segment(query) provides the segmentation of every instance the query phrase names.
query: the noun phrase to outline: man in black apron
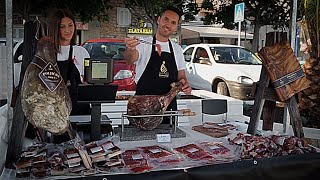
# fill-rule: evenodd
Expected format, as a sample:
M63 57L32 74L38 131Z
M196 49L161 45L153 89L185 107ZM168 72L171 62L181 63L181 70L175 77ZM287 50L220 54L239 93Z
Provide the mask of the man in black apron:
M152 42L150 40L146 44L153 44L148 46L143 46L147 48L151 46L151 53L150 57L147 62L145 68L140 77L137 83L136 91L136 95L162 95L167 93L171 90L170 83L179 81L183 83L182 91L187 94L191 94L191 89L185 75L184 69L178 69L177 64L179 64L176 58L172 42L169 39L170 35L176 30L182 14L178 8L172 6L168 6L163 9L158 20L158 29L156 35L152 37ZM144 63L148 55L145 55L149 53L149 48L146 53L141 52L141 47L139 53L135 46L141 44L139 40L133 37L125 39L127 48L124 54L126 61L130 64L137 62L139 58ZM177 110L177 103L175 98L168 107L167 110ZM165 51L161 51L161 46L157 44L157 40L166 46L169 45L169 49ZM184 65L184 60L181 47L176 47L179 46L175 44L176 48L180 48L178 52L178 57L181 57L180 61L182 60ZM169 118L164 118L163 123L169 123ZM141 70L138 66L137 66L136 70ZM144 56L140 58L139 55Z

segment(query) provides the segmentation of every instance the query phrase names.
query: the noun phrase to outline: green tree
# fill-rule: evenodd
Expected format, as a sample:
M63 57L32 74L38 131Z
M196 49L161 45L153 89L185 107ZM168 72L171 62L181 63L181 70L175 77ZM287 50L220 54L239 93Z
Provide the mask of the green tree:
M125 0L124 2L126 6L134 16L139 17L141 17L141 15L145 15L142 18L153 25L153 29L157 29L157 18L161 11L161 9L167 5L172 5L176 6L182 10L184 12L185 16L188 20L192 20L194 18L194 14L196 10L196 3L192 0Z
M236 25L233 21L234 21L234 8L236 4L243 2L245 3L245 20L250 21L254 28L253 50L256 51L258 50L259 34L259 30L261 26L267 25L271 25L275 28L282 27L288 27L289 22L290 18L290 10L291 0L204 0L200 8L208 11L203 19L204 24L223 23L225 28L234 29Z
M195 15L198 14L199 10L198 4L194 2L196 1L194 0L185 0L183 3L183 8L182 6L184 15L184 21L188 22L191 21L195 20Z
M82 22L87 22L91 21L95 17L101 17L101 20L107 20L108 17L104 13L113 6L110 5L110 0L89 0L91 1L83 0L34 0L30 1L26 0L13 0L13 13L26 20L27 22L30 18L30 15L38 14L46 17L50 13L51 9L56 8L64 8L69 10L82 20Z

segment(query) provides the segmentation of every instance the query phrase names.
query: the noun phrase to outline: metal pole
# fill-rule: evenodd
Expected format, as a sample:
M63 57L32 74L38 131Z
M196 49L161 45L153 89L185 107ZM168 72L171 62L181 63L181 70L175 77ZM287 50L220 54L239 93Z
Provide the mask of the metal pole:
M238 26L239 33L238 34L238 46L240 46L241 36L240 38L241 32L241 21L239 21Z
M291 27L291 47L295 53L295 46L296 34L296 30L297 8L297 0L293 0L293 8L292 12ZM288 111L288 108L287 103L284 108L283 124L284 128L283 129L283 133L288 133L288 131L290 124L290 115Z
M291 46L293 50L294 51L295 51L295 47L296 31L296 27L297 21L296 23L297 15L297 0L293 0L293 8L292 12L291 27Z
M12 0L6 0L6 37L7 57L7 104L8 108L7 115L8 126L10 127L11 121L13 117L13 111L11 107L10 108L11 101L11 97L13 89L13 48L12 21Z
M244 28L245 34L244 43L244 47L246 47L246 32L247 34L246 28L246 24L247 24L246 20L244 20L245 30Z

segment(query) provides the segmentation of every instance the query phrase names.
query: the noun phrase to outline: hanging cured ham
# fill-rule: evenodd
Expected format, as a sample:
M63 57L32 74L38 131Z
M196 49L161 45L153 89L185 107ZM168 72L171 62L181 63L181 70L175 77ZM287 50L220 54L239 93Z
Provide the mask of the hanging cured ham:
M31 63L28 67L25 74L21 90L21 102L24 113L30 123L37 127L42 128L54 134L62 134L68 129L69 123L69 115L72 109L71 100L66 86L60 74L56 60L56 53L54 49L54 44L52 39L48 37L43 37L38 41L36 53Z

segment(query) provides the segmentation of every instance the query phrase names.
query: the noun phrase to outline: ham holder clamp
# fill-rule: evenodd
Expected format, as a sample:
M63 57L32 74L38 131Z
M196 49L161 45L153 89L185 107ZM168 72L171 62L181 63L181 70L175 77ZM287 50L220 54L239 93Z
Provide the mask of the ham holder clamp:
M134 115L122 114L121 123L121 132L123 133L125 128L124 127L124 118L143 118L160 117L170 117L170 123L171 127L173 124L173 129L175 133L176 131L178 119L179 116L194 116L195 114L195 112L193 112L189 109L180 109L182 110L174 111L165 111L164 114L159 114L141 115ZM174 120L173 122L173 117L178 117Z
M117 130L121 133L122 140L125 140L127 135L135 136L136 139L143 139L141 136L148 139L155 137L155 133L158 134L165 134L169 133L174 136L172 137L176 137L182 133L184 138L186 134L179 129L177 131L177 121L179 116L195 115L195 113L190 110L170 111L165 111L171 102L181 90L183 84L179 82L172 82L170 91L166 94L162 95L137 95L133 96L128 100L127 109L127 114L122 114L121 123L121 130ZM127 118L130 123L129 124L127 132L124 135L124 118ZM161 124L163 117L170 117L170 126L167 124ZM176 121L172 121L173 117L177 117ZM131 140L130 136L127 137Z
M178 82L174 82L170 84L171 88L169 92L167 94L159 95L137 95L133 96L128 100L127 109L127 114L131 116L150 115L162 115L167 109L167 108L171 102L181 90L182 86L182 83ZM141 129L146 130L152 130L155 128L162 122L163 118L162 116L150 116L146 117L128 117L130 124Z
M178 117L185 116L195 115L196 114L189 109L182 109L184 110L174 111L166 111L162 114L139 115L134 115L136 116L126 114L122 114L121 127L120 126L114 129L115 134L119 134L121 142L122 141L132 141L151 140L156 139L157 135L160 134L170 134L171 139L172 138L182 138L186 137L186 133L178 127L177 128ZM136 118L136 119L140 118L146 120L144 119L153 118L162 118L167 116L170 120L170 124L161 124L157 125L154 129L148 130L139 127L133 124L125 125L124 124L124 119L127 118Z

